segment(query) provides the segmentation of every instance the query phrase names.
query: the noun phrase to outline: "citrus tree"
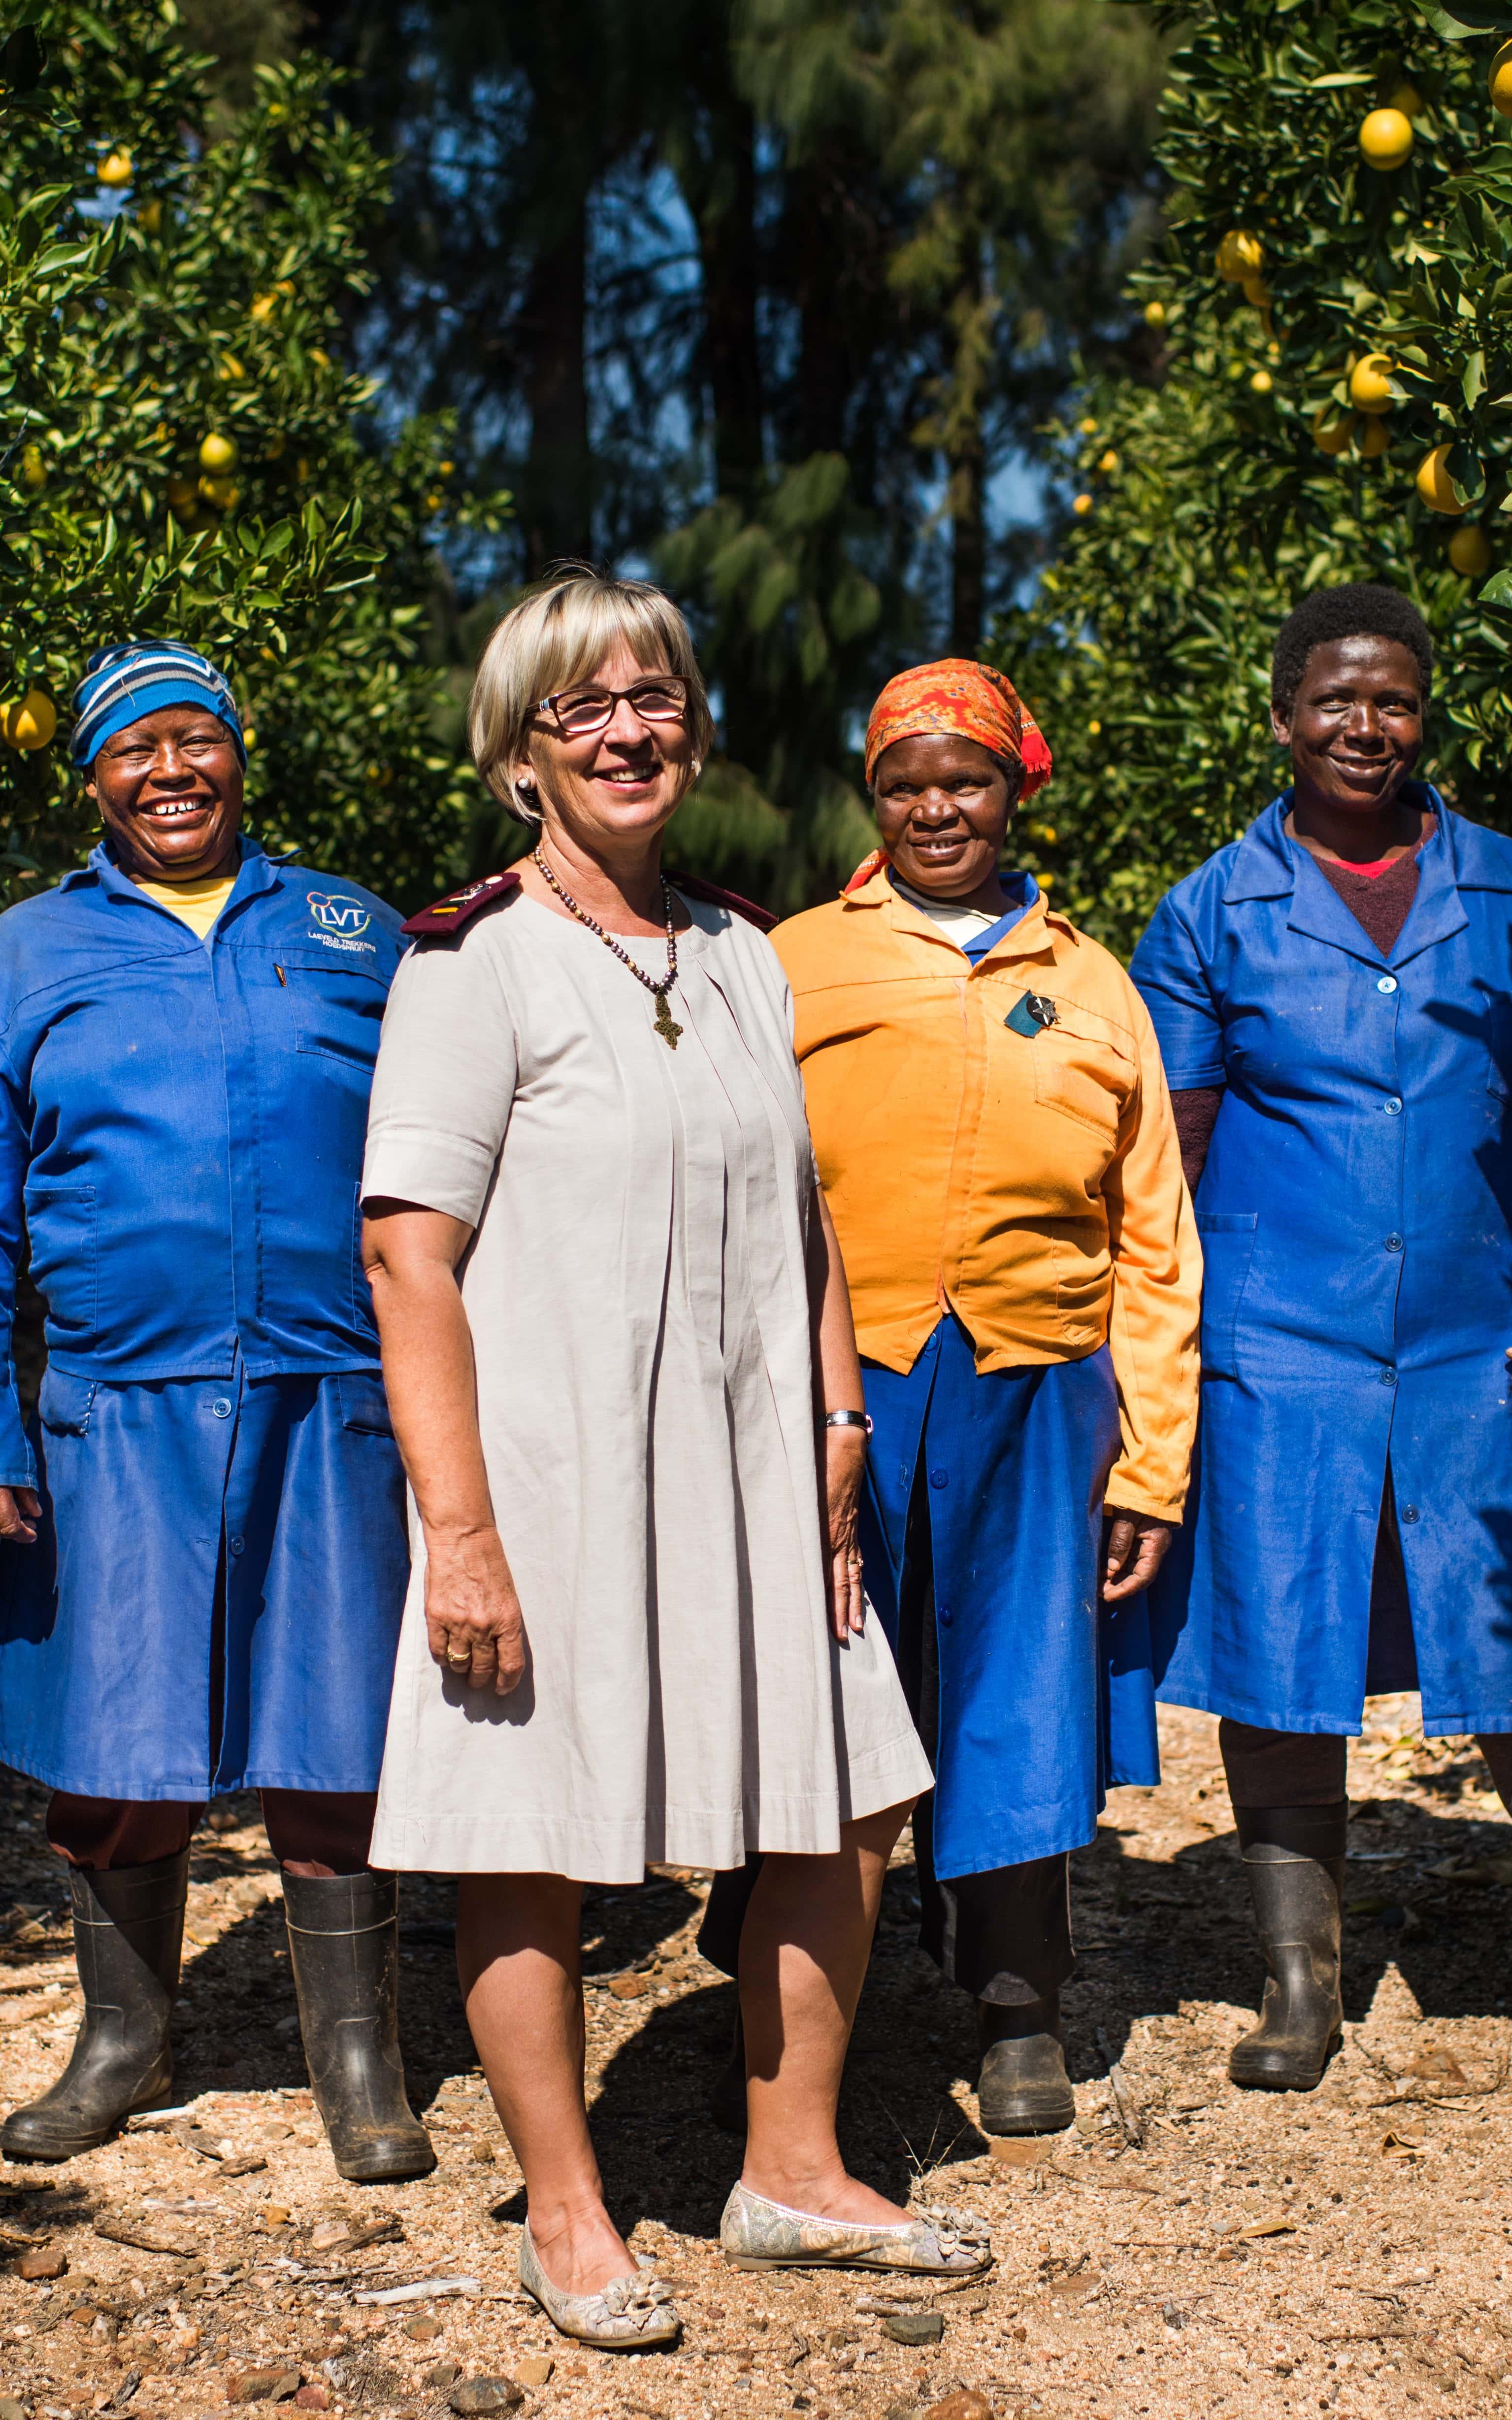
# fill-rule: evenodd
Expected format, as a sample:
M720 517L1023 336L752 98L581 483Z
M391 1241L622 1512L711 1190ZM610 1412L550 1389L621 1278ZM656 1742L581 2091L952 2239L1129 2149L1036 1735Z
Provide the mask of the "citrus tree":
M1439 642L1430 772L1466 814L1512 823L1512 11L1463 3L1456 13L1388 0L1205 0L1164 13L1183 38L1173 57L1159 155L1171 185L1167 243L1133 284L1165 347L1158 385L1088 385L1084 414L1055 432L1067 484L1063 546L1033 606L999 627L998 651L1042 711L1057 761L1044 820L1026 834L1065 904L1109 939L1129 943L1165 887L1253 818L1282 775L1265 721L1270 649L1278 619L1310 587L1347 579L1382 580L1414 597Z
M378 439L379 393L343 354L344 307L364 288L363 232L385 198L382 163L332 106L328 71L308 56L257 73L254 103L214 141L203 134L203 67L179 41L174 1L113 0L108 9L53 0L12 26L0 55L0 864L12 897L76 860L92 836L93 814L66 761L67 701L91 650L128 636L174 637L201 647L229 672L249 726L249 805L261 837L412 902L464 865L477 783L439 734L455 728L442 675L424 658L436 542L450 525L496 519L501 501L453 504L445 423L413 422Z

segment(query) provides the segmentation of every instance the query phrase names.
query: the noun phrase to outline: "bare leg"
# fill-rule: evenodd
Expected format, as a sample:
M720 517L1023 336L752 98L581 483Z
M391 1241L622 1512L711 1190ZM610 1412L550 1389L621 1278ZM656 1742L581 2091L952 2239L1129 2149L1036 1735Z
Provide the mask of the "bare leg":
M580 1974L580 1884L552 1874L463 1876L458 1885L457 1959L467 2017L499 2116L524 2175L532 2240L548 2281L561 2291L588 2295L636 2271L636 2261L607 2212L588 2125L584 2095L585 2024Z
M847 2175L835 2136L836 2109L845 2053L870 1952L888 1856L910 1809L906 1804L843 1826L840 1853L828 1856L767 1854L749 1904L741 1937L740 1991L747 2048L748 2128L742 2180L751 2191L807 2213L862 2224L901 2224L909 2214Z

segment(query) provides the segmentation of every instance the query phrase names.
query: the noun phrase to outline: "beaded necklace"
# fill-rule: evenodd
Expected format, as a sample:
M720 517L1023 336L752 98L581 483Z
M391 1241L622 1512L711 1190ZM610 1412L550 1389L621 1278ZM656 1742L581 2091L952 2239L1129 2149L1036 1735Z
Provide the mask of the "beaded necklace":
M570 914L596 936L656 1000L656 1031L674 1051L684 1029L671 1016L668 995L677 977L677 954L672 892L663 875L660 878L665 908L668 949L668 970L660 980L650 977L619 943L575 900L555 876L538 846L533 853L533 862Z

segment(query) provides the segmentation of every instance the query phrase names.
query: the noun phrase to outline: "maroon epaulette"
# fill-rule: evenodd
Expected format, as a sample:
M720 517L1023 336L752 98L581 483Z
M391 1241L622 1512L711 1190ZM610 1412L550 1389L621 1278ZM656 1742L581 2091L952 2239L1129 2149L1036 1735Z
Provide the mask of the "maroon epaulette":
M478 882L464 886L406 920L401 930L408 936L421 938L451 934L462 928L482 910L518 888L522 877L518 867L512 867Z
M520 887L521 870L516 866L454 892L406 920L402 928L407 937L424 938L455 933L484 909ZM779 921L769 910L702 877L669 873L667 878L688 896L739 915L764 932L770 931Z
M769 910L703 878L669 871L667 879L690 897L702 903L723 908L743 918L764 933L771 931L780 920Z

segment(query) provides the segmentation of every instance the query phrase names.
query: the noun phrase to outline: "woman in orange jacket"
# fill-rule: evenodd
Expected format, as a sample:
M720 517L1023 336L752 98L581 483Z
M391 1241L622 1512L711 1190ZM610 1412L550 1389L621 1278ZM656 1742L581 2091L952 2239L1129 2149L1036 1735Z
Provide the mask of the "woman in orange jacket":
M1059 1991L1072 1968L1067 1854L1091 1838L1108 1784L1159 1779L1145 1590L1181 1516L1196 1409L1200 1256L1158 1048L1145 1006L1117 960L1051 908L1031 875L998 871L1011 813L1050 776L1049 748L1008 680L993 668L953 659L898 675L876 701L865 757L882 844L836 901L789 920L772 935L794 993L795 1042L822 1180L846 1265L872 1429L863 1515L866 1587L887 1627L937 1780L914 1815L924 1947L980 2003L981 2123L989 2133L1029 2133L1063 2128L1074 2116L1060 2039ZM706 1955L733 1972L752 1868L717 1881L702 1942Z

